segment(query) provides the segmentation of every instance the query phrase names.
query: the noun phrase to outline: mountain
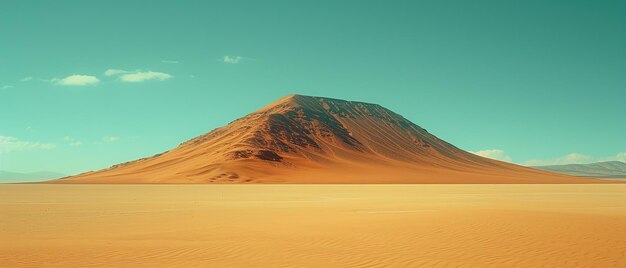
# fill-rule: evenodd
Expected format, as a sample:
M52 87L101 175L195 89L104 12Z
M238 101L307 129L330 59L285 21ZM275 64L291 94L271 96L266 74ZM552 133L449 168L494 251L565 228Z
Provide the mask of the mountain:
M434 136L424 129L401 116L377 104L298 95L289 95L225 126L185 142L170 151L150 157L116 165L104 170L90 172L54 181L61 183L587 183L595 180L572 177L488 159L464 151Z
M66 176L66 175L60 173L44 171L38 172L27 173L23 173L4 171L0 171L0 182L9 182L7 183L16 182L33 182L52 179L56 178L60 178Z
M576 176L586 177L605 178L626 178L626 163L618 161L609 161L605 162L601 162L586 164L575 164L561 165L539 166L533 167L535 168L557 173L561 173Z

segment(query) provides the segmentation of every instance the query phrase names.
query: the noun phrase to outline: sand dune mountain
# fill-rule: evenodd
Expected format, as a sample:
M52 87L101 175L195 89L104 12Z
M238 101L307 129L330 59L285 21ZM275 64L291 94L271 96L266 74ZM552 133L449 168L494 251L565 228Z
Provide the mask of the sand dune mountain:
M367 103L298 95L289 95L225 126L190 140L169 151L155 156L113 166L104 170L85 173L55 181L65 183L586 183L592 180L566 176L480 157L462 150L434 136L424 129L401 116L379 105Z

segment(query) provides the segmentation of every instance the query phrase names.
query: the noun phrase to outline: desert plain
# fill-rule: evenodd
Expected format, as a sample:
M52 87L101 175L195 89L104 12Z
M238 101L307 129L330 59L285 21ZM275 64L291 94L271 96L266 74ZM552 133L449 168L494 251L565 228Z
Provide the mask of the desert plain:
M380 185L116 185L0 184L0 267L357 267L626 267L626 184L573 184L557 185L517 184Z

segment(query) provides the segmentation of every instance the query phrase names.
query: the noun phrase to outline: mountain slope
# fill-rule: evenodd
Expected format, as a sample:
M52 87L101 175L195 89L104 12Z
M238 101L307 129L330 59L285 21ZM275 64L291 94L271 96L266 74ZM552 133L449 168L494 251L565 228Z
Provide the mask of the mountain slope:
M605 178L626 178L626 163L618 161L609 161L605 162L601 162L586 164L574 164L562 165L540 166L536 166L535 168L553 172L566 174L576 176L588 177Z
M222 127L183 143L176 148L162 154L114 166L108 169L87 173L57 181L67 183L224 183L237 182L274 183L585 183L591 180L565 176L484 158L464 151L438 138L399 115L379 105L325 98L296 95L289 95L259 110Z

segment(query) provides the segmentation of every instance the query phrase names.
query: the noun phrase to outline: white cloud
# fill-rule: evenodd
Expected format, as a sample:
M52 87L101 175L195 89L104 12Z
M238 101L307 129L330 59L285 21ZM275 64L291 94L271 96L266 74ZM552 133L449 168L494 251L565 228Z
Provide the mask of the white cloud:
M491 149L489 150L483 150L475 152L471 152L471 153L484 157L501 161L509 162L513 162L510 156L505 153L505 151L498 149Z
M59 85L76 86L94 85L99 83L100 81L97 77L88 75L71 75L67 77L59 80L60 79L53 79L52 81Z
M81 146L82 144L82 142L76 140L68 136L65 136L63 139L68 145L74 147Z
M5 89L14 88L14 86L12 85L5 85L1 88Z
M172 60L161 60L162 63L169 64L178 64L179 62L180 61Z
M613 161L617 161L626 162L626 152L622 152L613 156L596 158L582 154L578 153L571 153L565 156L553 159L545 160L529 160L524 163L525 165L530 166L558 165L575 164L585 164L598 162Z
M129 73L129 71L122 70L116 69L108 69L104 72L105 76L112 76L122 74Z
M125 82L142 82L148 80L158 80L162 81L168 79L172 77L170 74L159 72L148 71L146 72L139 72L124 74L120 76L120 79Z
M530 166L556 165L575 164L585 164L595 162L594 158L589 156L578 153L571 153L565 156L553 159L545 160L529 160L525 162L525 165Z
M26 151L27 150L35 150L39 149L46 150L55 148L56 144L25 141L19 140L18 138L7 136L0 136L0 152Z
M105 71L105 76L119 76L119 79L124 82L141 82L149 80L157 80L161 81L169 79L173 77L173 76L167 73L151 71L129 71L117 69L109 69Z
M119 138L121 137L115 136L106 136L102 138L103 141L108 142L115 142L121 139Z
M236 64L243 60L244 60L244 58L240 56L231 56L225 55L221 60L222 62L232 64Z
M27 76L29 77L25 77L20 80L22 82L26 82L31 80L34 78L31 76Z
M617 155L609 157L607 157L599 159L599 161L617 161L626 162L626 152L621 152L623 153L618 153Z

